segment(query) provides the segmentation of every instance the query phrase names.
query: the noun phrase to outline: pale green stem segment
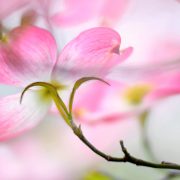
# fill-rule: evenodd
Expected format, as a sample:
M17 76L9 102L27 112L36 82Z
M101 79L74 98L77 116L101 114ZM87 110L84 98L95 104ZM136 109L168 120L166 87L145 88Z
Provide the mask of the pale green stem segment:
M146 111L142 113L139 117L141 132L142 142L145 150L150 159L155 162L159 162L158 161L155 156L152 150L151 145L148 138L147 131L147 118L149 114L149 113L150 112Z
M22 99L26 91L32 87L39 86L46 88L51 94L52 98L54 101L56 105L56 106L63 118L70 127L71 122L70 124L70 122L69 117L68 119L69 114L67 109L66 106L61 98L58 94L56 87L49 83L45 82L36 82L34 83L33 83L27 86L23 91L21 95L20 102L21 104L22 100Z
M1 21L0 23L0 41L2 39L3 35L3 27Z

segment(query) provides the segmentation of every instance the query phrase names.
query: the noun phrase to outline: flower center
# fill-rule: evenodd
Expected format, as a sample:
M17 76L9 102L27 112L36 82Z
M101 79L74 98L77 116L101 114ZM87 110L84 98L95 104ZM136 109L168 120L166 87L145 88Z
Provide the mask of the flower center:
M46 89L48 88L40 87L42 88L38 89L38 94L40 98L41 101L46 102L50 102L52 100L52 96L50 90ZM66 89L68 87L64 85L59 83L59 82L52 81L51 83L55 88L56 86L56 88L58 92Z
M140 84L132 86L125 90L124 95L125 100L129 103L133 105L137 105L141 103L144 97L152 90L152 86L148 84Z
M9 42L8 41L8 36L1 32L0 33L0 42L5 43Z

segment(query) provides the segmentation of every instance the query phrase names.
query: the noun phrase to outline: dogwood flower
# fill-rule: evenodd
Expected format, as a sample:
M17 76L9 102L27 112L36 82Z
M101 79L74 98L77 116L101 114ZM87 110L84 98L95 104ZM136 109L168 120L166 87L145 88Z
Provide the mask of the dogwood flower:
M179 94L180 92L180 88L179 84L180 74L171 75L173 76L162 78L167 80L163 84L161 80L154 81L146 81L132 84L128 84L116 82L108 81L112 86L104 86L100 83L93 83L90 85L86 85L86 87L79 91L75 100L74 108L74 112L76 120L82 123L86 123L90 125L96 125L104 123L111 123L115 121L119 121L136 117L140 116L144 112L148 110L160 100L167 97Z
M119 50L121 39L117 32L109 28L104 28L102 27L89 29L83 32L64 47L58 58L57 55L57 50L56 43L52 35L46 30L33 26L22 26L14 29L10 32L1 40L0 47L0 64L1 68L0 73L0 83L20 87L24 87L33 82L42 81L49 82L61 90L68 85L69 79L72 81L84 76L97 76L104 77L108 72L108 71L128 57L132 51L132 48L128 48L121 54ZM49 95L47 90L40 88L42 89L34 89L28 92L21 105L19 104L20 94L0 98L0 112L1 116L0 125L0 139L3 140L17 135L37 125L47 113L51 105L51 98ZM76 69L77 67L94 69L96 71L83 71L78 74Z
M111 123L115 121L128 119L133 117L137 117L144 112L149 110L156 103L164 98L171 96L176 95L180 93L180 83L179 85L180 75L179 68L180 62L178 58L180 57L180 45L178 41L173 41L169 39L165 39L167 40L160 41L150 49L148 49L147 57L149 57L145 65L137 67L128 66L124 67L119 67L115 73L117 82L109 81L112 86L109 87L97 82L91 84L87 84L85 88L80 89L75 100L74 111L76 119L82 122L86 123L90 125L96 125L104 123Z
M0 8L0 21L4 21L5 18L17 11L24 12L19 18L23 21L28 21L24 23L29 23L29 21L36 19L36 20L43 21L45 26L46 26L52 30L53 24L61 27L72 26L80 24L86 22L90 20L96 20L98 25L108 26L112 25L117 22L124 13L127 8L129 4L129 0L101 0L97 1L93 0L92 1L84 0L62 0L64 1L58 0L54 1L48 0L30 0L32 1L24 0L7 0L9 1L2 0ZM58 6L58 11L57 9ZM82 15L83 12L83 17Z

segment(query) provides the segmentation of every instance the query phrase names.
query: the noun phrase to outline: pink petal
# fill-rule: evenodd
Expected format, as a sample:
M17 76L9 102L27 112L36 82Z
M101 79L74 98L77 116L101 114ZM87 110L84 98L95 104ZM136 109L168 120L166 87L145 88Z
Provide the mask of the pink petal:
M9 37L9 41L6 43L0 43L0 65L1 69L0 74L0 83L8 84L13 85L26 85L32 82L37 81L49 81L51 72L56 60L56 56L57 50L55 41L51 34L47 31L41 28L36 27L32 26L19 27L10 32Z
M126 48L120 51L121 62L122 61L123 61L127 59L133 52L133 47L129 47L127 48Z
M179 85L180 79L180 73L176 73L176 72L171 73L165 72L167 73L163 76L160 76L153 79L151 79L155 81L154 82L155 87L151 93L149 94L148 95L145 99L147 102L151 102L164 98L174 95L180 94L180 83Z
M162 89L159 88L149 94L145 99L146 102L150 103L160 99L169 97L170 96L180 94L180 87L176 88L171 87Z
M54 70L53 75L57 78L59 75L59 78L66 78L66 76L71 76L71 78L75 78L85 76L102 76L106 75L108 71L116 65L120 63L124 58L123 54L119 53L119 48L121 39L118 33L112 29L101 27L97 27L99 28L94 28L87 30L83 32L77 37L68 44L65 47L59 57L58 61Z
M46 103L42 103L35 92L31 92L29 91L24 97L22 102L20 105L20 95L13 95L1 98L0 101L0 140L5 140L9 138L11 138L20 134L27 130L32 128L37 125L46 114L50 104Z
M93 126L108 124L112 124L116 122L126 120L137 116L138 114L138 112L130 111L129 112L125 112L113 113L102 115L104 114L100 115L96 116L98 117L93 117L89 116L92 114L87 114L84 116L78 118L78 122L88 125Z

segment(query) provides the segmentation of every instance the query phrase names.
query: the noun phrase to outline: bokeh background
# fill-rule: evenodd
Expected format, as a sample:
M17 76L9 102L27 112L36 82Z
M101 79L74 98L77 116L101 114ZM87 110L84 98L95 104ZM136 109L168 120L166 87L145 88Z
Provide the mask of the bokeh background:
M81 142L75 136L59 115L51 115L47 116L38 126L27 132L15 138L0 143L0 180L71 180L88 179L93 172L99 172L106 175L111 179L126 180L161 180L170 172L167 170L161 170L135 166L130 164L116 163L107 162L95 154L90 150ZM161 74L165 75L173 71L178 71L180 67L178 60L180 61L180 2L175 0L133 0L123 1L124 5L118 9L122 12L116 20L111 23L103 22L101 15L72 24L64 24L59 19L59 23L52 23L50 28L40 17L36 23L37 25L49 29L53 34L58 44L59 51L71 40L82 31L88 28L100 26L108 26L118 31L122 39L121 49L131 45L134 49L133 54L117 68L116 72L109 77L117 79L123 82L136 83L142 79L143 74L138 74L136 69L145 67L143 73L157 77L146 68L149 66L156 68L162 65ZM163 160L178 163L180 163L180 143L179 139L180 135L180 95L176 94L158 101L150 108L146 126L146 134L151 148L151 152L157 161ZM98 147L109 154L113 154L119 156L123 155L120 148L119 140L123 140L130 153L134 156L149 160L152 160L142 143L142 134L138 118L134 116L125 119L107 123L103 123L93 126L86 124L82 124L82 129L89 140ZM10 29L18 25L20 17L27 9L38 10L36 6L29 1L23 6L5 17L1 18L1 22ZM20 89L4 85L0 85L0 97L18 92L20 92ZM51 13L63 11L65 0L52 0ZM121 111L125 111L129 108L120 90L117 96L121 105ZM11 1L6 0L7 7L10 7ZM163 62L170 63L164 69ZM83 2L75 0L75 4ZM111 1L108 6L113 5ZM178 176L173 179L180 179ZM81 9L83 17L84 11ZM166 81L166 77L161 81ZM117 104L113 104L113 108ZM70 13L69 11L64 13Z

